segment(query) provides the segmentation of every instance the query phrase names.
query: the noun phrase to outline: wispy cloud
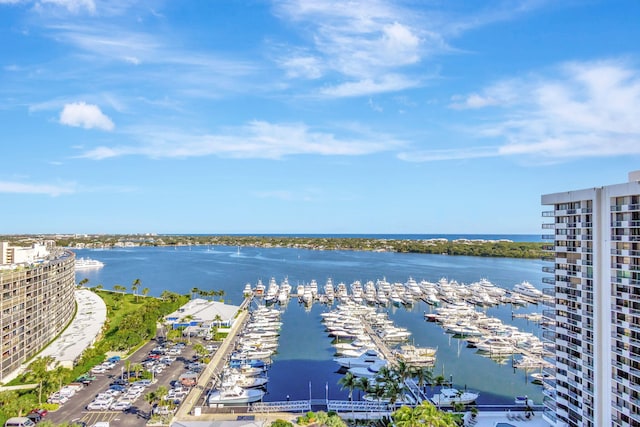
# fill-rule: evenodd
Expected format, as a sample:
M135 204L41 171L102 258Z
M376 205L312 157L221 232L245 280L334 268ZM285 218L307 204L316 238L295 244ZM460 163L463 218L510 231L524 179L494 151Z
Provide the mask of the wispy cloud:
M455 96L450 107L457 109L492 109L486 113L495 115L488 125L472 129L476 135L503 140L504 144L476 149L436 150L402 156L407 159L421 159L425 161L500 156L524 155L549 161L583 157L635 155L640 154L640 72L626 61L612 59L592 62L575 62L565 63L545 73L531 74L525 78L505 80L492 85L481 91L464 96Z
M111 119L103 113L97 105L87 104L84 102L78 102L65 105L60 115L60 123L66 125L76 127L82 127L86 129L90 129L95 128L109 131L113 130L115 126Z
M349 156L370 154L390 150L402 146L401 142L387 135L377 134L373 136L369 133L352 131L353 137L338 137L332 133L316 131L301 123L287 124L275 124L263 121L253 121L242 127L229 129L225 133L213 134L187 134L182 130L138 128L128 131L133 138L140 141L140 145L117 146L111 147L101 146L87 151L77 156L97 160L128 155L139 155L155 158L179 158L215 155L223 157L279 159L286 156L307 154Z
M36 4L37 7L41 7L43 5L52 5L64 8L70 12L75 14L82 12L88 12L92 14L96 12L96 5L94 0L39 0Z
M0 181L0 193L29 194L43 194L53 196L59 196L65 194L72 194L76 192L75 184L72 183L56 185L48 184L40 184L6 181Z
M399 90L419 85L419 79L399 75L398 69L416 64L432 49L438 50L446 48L446 44L436 33L423 30L407 11L388 2L380 0L366 1L353 1L346 5L336 0L321 2L309 0L288 0L277 3L277 12L280 17L312 31L311 44L298 55L295 50L288 50L278 62L290 77L316 78L331 73L337 73L347 78L347 81L322 90L323 95L335 97L357 96L366 94Z

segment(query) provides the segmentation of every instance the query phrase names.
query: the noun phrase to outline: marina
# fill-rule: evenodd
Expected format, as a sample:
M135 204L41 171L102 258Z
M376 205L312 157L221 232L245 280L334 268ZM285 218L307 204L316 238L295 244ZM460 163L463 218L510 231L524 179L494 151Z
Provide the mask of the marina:
M323 322L322 314L337 308L344 293L353 296L350 284L359 280L362 286L361 303L364 307L366 282L388 282L390 286L387 303L372 305L376 312L385 313L395 326L405 328L410 332L409 339L393 345L394 349L437 348L432 369L435 374L443 376L458 389L479 391L478 406L495 405L513 405L515 396L528 395L536 404L541 402L543 387L532 383L530 374L541 371L519 355L483 356L467 345L466 341L444 331L440 323L427 321L424 314L437 314L436 308L445 306L445 300L436 305L425 301L439 294L426 294L421 298L412 297L412 303L393 302L391 289L400 296L398 283L413 287L411 277L419 285L427 277L435 277L434 284L444 277L455 278L459 284L477 282L483 277L505 289L526 279L531 283L538 283L541 272L540 262L535 260L491 259L366 252L244 248L238 253L237 248L213 247L209 248L137 248L95 251L78 251L78 255L98 259L105 263L105 268L78 273L77 280L89 279L89 286L103 283L105 288L139 278L143 286L150 286L152 295L159 295L164 288L188 294L195 285L210 282L209 288L225 290L225 300L231 303L241 301L247 282L254 288L262 276L262 291L266 296L272 277L279 286L286 281L292 288L289 299L279 298L272 305L280 311L280 326L276 352L271 356L267 387L262 402L304 401L315 400L345 401L348 397L348 390L341 388L338 382L343 376L333 359L338 351ZM528 303L524 305L502 303L494 306L474 305L476 310L527 332L540 336L540 324L515 315L539 312L541 306ZM297 289L311 284L313 277L320 278L315 284L317 298L310 304L300 301ZM333 303L327 290L330 276L333 290ZM438 391L438 386L426 389L429 397ZM522 359L524 370L513 365ZM342 338L340 343L356 346ZM355 393L359 401L362 393Z

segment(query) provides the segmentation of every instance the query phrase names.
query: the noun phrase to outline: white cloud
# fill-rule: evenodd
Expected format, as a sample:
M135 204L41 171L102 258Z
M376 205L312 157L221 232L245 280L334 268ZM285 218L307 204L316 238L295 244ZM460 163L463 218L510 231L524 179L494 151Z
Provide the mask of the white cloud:
M0 193L31 194L44 194L52 196L58 196L64 194L71 194L76 193L75 184L64 184L60 185L44 184L35 184L18 182L4 181L0 181Z
M72 13L78 13L82 11L86 11L93 15L96 11L96 3L92 0L39 0L39 4L51 4L57 6L62 7L66 9Z
M306 0L290 0L279 2L277 10L281 17L299 25L307 32L311 31L310 45L303 49L289 49L278 62L285 70L289 77L317 78L331 73L338 73L346 77L348 81L322 90L324 96L355 96L404 89L407 85L384 84L391 80L411 81L413 86L418 79L402 76L399 69L418 63L433 46L445 46L440 37L434 32L424 31L415 16L400 8L382 0L355 0L346 5L336 0L321 2ZM297 51L304 51L305 55L300 55Z
M356 136L340 138L333 134L312 130L302 123L286 124L275 124L262 121L253 121L242 127L229 130L225 133L215 134L189 134L182 130L158 129L145 129L141 128L130 130L131 136L140 141L140 145L134 146L98 147L82 153L79 157L98 160L125 155L139 155L155 158L182 158L214 155L223 157L280 159L286 156L315 154L319 155L350 156L371 154L391 150L403 144L386 135L351 129L345 130Z
M495 157L500 154L498 148L488 146L486 147L469 147L454 149L428 150L409 152L403 152L398 154L399 159L411 162L423 162L449 160L457 160L481 158L491 157Z
M60 123L68 126L81 127L88 129L96 128L109 131L113 130L115 126L111 119L103 113L98 106L81 102L66 104L60 114Z
M525 155L550 160L586 157L640 155L640 70L621 60L604 60L602 61L565 63L543 74L530 75L522 79L506 80L490 86L482 92L456 98L450 106L459 109L494 107L509 107L492 113L499 115L490 124L473 129L474 134L486 137L503 139L506 143L489 149L473 150L431 151L417 156L425 160L434 160L483 157L488 155L503 156Z
M412 80L402 75L389 74L376 79L365 79L357 81L343 83L335 86L329 86L320 90L321 96L336 97L349 97L383 93L393 91L399 91L419 86L420 82L416 80Z

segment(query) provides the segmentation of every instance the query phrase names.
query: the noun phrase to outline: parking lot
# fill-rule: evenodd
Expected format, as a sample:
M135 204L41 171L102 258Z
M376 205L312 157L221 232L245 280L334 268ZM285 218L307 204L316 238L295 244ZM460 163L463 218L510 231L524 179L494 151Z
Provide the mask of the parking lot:
M165 386L169 392L166 399L163 399L156 409L156 413L163 414L172 413L168 405L162 405L168 398L178 404L187 393L189 388L179 383L179 378L190 369L197 369L201 366L194 363L194 352L191 345L176 347L169 345L162 346L160 342L152 340L130 356L128 364L126 360L119 360L109 367L93 369L89 376L95 376L95 380L87 381L87 385L74 384L78 390L61 405L59 410L49 413L46 418L56 424L65 422L78 421L90 426L100 422L109 422L111 427L139 427L145 425L153 409L144 397L147 393L156 391L160 386ZM145 381L139 379L128 381L126 367L129 363L132 370L136 364L141 364L153 372L153 381Z

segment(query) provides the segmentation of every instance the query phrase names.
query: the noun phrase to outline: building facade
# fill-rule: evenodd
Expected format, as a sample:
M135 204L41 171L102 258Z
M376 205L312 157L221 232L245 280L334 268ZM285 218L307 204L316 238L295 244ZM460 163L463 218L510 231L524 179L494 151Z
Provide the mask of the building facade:
M554 426L619 426L640 425L640 171L630 173L628 183L543 195L541 204L552 208L543 212L543 228L553 232L543 235L543 239L554 242L544 248L551 254L546 260L553 262L553 266L544 267L544 271L553 275L543 278L544 283L554 286L544 291L555 299L543 313L547 329L542 333L553 351L554 379L547 381L545 395L545 418Z
M0 384L23 363L33 357L58 335L62 332L72 319L75 311L74 291L75 287L75 256L72 252L59 249L43 250L42 245L35 245L30 252L24 248L13 248L4 243L0 247L0 259L12 261L0 265Z

